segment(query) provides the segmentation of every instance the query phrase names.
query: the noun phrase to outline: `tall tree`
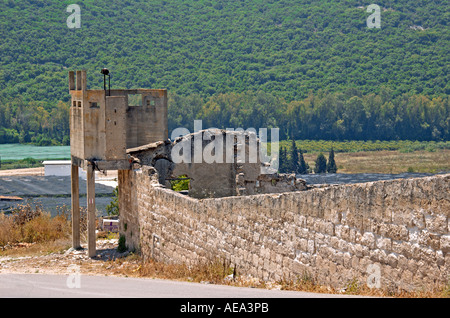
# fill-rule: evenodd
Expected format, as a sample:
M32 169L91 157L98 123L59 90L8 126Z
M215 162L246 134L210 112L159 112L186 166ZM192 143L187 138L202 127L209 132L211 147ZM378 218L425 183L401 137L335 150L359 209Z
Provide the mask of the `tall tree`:
M306 162L304 158L303 153L301 149L299 149L299 174L308 174L310 169L308 164Z
M279 158L279 167L278 171L281 173L286 173L287 171L287 169L286 164L288 163L287 160L286 148L282 147L280 147Z
M337 168L334 157L334 152L333 148L332 148L329 154L329 157L327 165L327 172L330 173L335 173L337 172Z
M290 172L292 172L296 174L300 173L300 167L298 150L296 146L296 143L294 139L292 139L291 153L290 168Z
M320 153L316 159L315 164L314 172L317 173L326 173L327 169L327 161L323 153Z

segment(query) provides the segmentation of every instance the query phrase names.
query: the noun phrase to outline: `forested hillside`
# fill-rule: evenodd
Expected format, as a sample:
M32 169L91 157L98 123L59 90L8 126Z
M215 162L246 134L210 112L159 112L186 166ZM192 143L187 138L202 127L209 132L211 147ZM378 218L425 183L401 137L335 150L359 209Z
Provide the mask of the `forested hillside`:
M203 119L205 125L217 127L280 127L284 136L307 139L393 139L450 140L449 82L449 1L387 0L372 1L381 7L381 28L369 29L366 24L368 2L344 0L333 1L319 0L141 0L87 0L78 2L81 8L81 29L69 29L65 21L71 14L66 12L66 7L76 1L44 0L0 0L0 142L68 143L68 111L67 70L87 69L89 88L101 88L103 79L99 69L106 67L111 69L113 88L167 88L170 93L170 127L192 127L192 119Z

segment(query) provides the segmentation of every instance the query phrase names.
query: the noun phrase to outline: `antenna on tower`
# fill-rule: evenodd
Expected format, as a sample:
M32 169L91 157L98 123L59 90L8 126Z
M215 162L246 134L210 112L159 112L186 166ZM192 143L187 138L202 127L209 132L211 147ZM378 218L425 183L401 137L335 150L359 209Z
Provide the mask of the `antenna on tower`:
M106 76L108 76L108 95L106 96L110 96L110 77L109 70L107 68L103 68L101 71L101 72L104 76L104 89L106 93Z

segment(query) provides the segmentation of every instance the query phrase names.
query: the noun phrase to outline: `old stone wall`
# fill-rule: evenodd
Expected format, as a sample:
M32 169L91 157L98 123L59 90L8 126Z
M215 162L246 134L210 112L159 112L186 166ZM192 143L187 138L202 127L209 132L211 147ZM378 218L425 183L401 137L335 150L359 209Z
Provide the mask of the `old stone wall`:
M420 288L430 288L448 283L450 272L450 241L449 226L450 204L450 174L423 178L372 182L361 184L332 186L303 191L217 198L199 200L169 190L159 184L155 169L145 167L141 169L121 174L121 192L128 197L121 205L121 229L129 248L140 250L145 259L153 258L163 262L197 264L198 262L225 259L235 266L238 273L269 280L307 278L315 279L317 283L340 289L353 281L379 288L412 290Z

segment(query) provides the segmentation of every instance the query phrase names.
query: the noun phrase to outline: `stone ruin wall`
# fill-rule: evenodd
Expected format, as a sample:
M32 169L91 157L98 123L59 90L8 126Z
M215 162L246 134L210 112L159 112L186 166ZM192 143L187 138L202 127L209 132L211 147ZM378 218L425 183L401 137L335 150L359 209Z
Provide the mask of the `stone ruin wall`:
M134 167L151 166L157 170L159 183L170 188L170 180L184 176L190 179L189 186L189 195L198 199L269 193L274 193L306 190L311 187L306 185L304 180L296 178L295 174L280 174L267 163L261 162L258 157L254 158L254 163L250 158L252 153L258 153L260 145L255 134L248 132L232 132L216 129L209 129L186 135L177 139L173 142L169 140L157 142L126 150ZM211 140L222 139L221 151L213 150L218 152L217 162L208 163L202 159L199 163L194 156L198 148L204 156L206 149L211 148ZM182 163L173 158L173 153L179 153L182 147L188 152ZM199 141L198 146L194 145Z
M145 166L135 171L119 171L121 222L120 229L129 248L139 250L144 258L173 263L185 263L193 265L203 262L225 260L235 266L238 274L251 276L267 280L312 278L319 284L340 289L355 280L364 285L373 273L373 268L379 268L380 288L387 290L404 290L427 289L448 284L450 272L450 241L449 226L450 204L450 174L423 178L372 182L360 184L331 186L303 191L203 199L196 199L175 192L159 185L157 171L151 167Z

